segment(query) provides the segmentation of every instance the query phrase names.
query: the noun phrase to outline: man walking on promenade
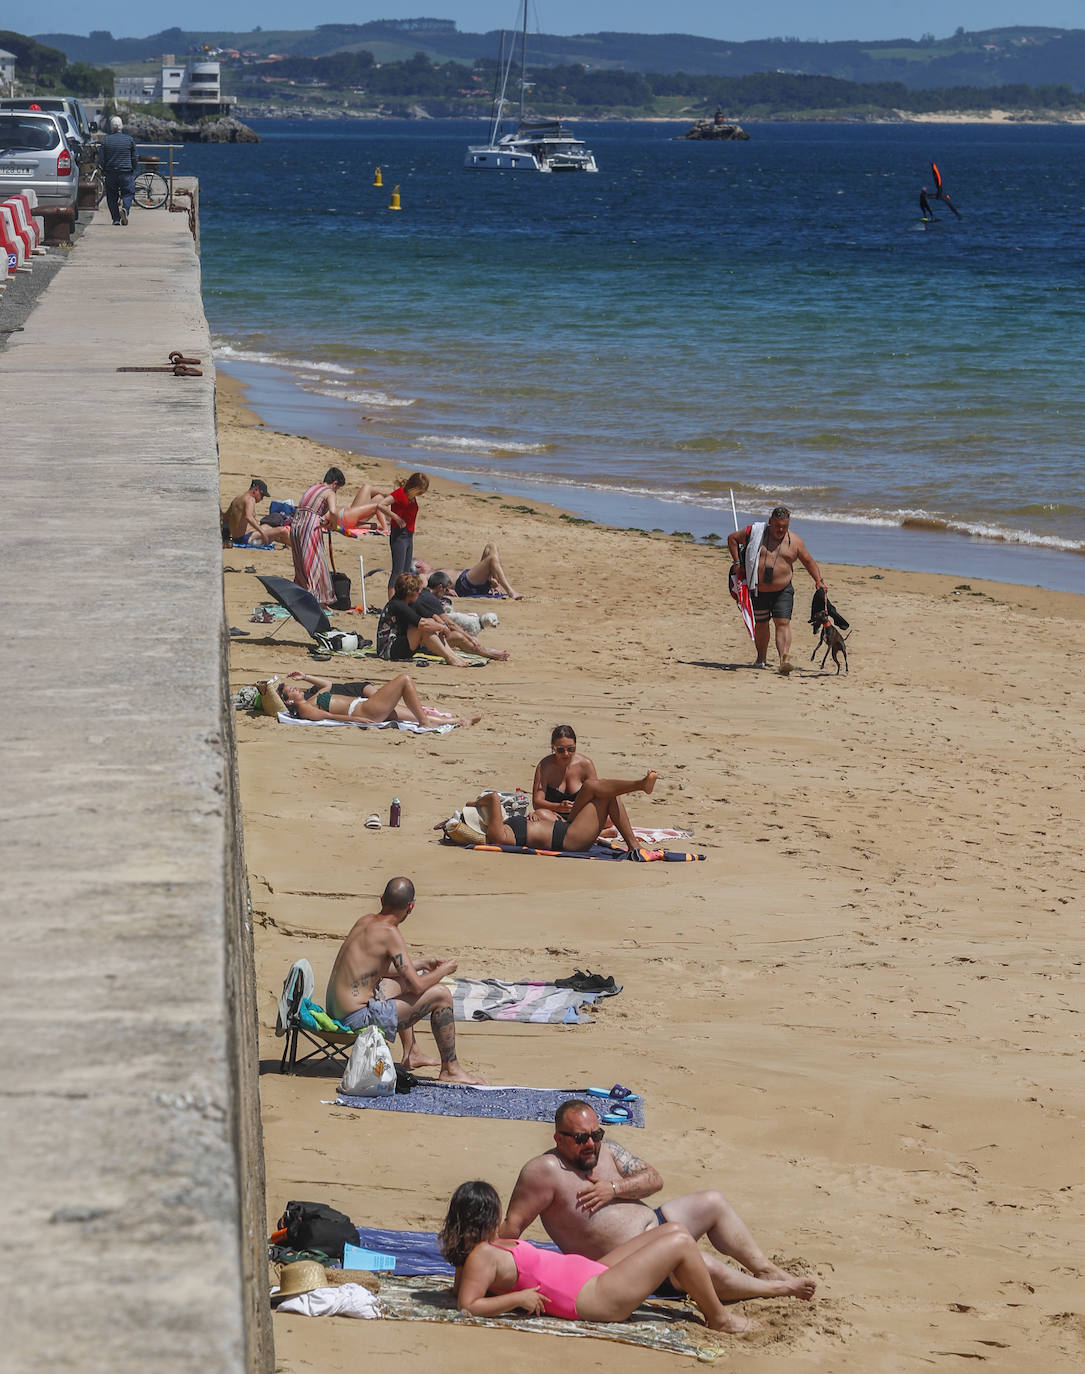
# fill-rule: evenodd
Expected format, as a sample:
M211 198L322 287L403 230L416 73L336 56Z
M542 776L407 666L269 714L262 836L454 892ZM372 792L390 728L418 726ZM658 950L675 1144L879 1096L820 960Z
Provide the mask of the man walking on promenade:
M440 1056L440 1081L477 1084L483 1081L466 1073L457 1058L452 994L441 980L456 971L456 960L429 958L414 963L408 953L399 927L416 905L414 883L402 876L386 883L379 913L362 916L355 924L337 954L328 983L325 1005L329 1014L357 1031L375 1023L390 1040L400 1031L405 1049L404 1067L415 1068L435 1064L432 1059L422 1059L415 1049L413 1026L427 1015Z
M794 669L791 660L791 623L794 601L793 571L795 560L800 561L813 580L817 589L825 589L825 584L819 568L800 537L789 530L790 512L785 506L778 506L772 512L767 522L754 524L728 535L728 546L733 565L743 565L754 611L756 667L766 669L771 619L775 628L775 639L779 660L779 672L786 676Z
M131 136L122 132L124 122L117 116L113 116L109 121L110 132L98 147L99 167L103 174L107 203L114 225L127 225L134 195L133 179L137 164L136 144Z

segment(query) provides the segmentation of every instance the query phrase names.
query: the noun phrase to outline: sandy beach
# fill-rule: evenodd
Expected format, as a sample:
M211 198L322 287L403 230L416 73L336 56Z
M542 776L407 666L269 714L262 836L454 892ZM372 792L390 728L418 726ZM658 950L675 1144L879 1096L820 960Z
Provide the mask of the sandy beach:
M415 673L424 702L452 711L482 710L482 724L443 736L294 728L238 714L237 737L259 986L269 1232L288 1199L324 1200L369 1226L436 1229L459 1182L487 1177L506 1200L521 1163L552 1143L545 1125L334 1108L334 1071L279 1076L275 1005L290 961L310 959L320 999L339 941L394 874L413 878L419 901L403 932L412 952L455 956L463 976L553 978L587 966L625 985L584 1026L460 1025L460 1059L491 1082L557 1087L624 1082L645 1096L647 1129L613 1126L611 1135L662 1172L665 1198L712 1187L727 1194L771 1256L819 1279L816 1300L746 1303L765 1328L752 1338L723 1338L720 1369L894 1371L980 1360L992 1371L1079 1370L1085 1351L1081 1249L1081 976L1082 806L1078 741L1085 727L1079 682L1085 600L1070 593L833 564L833 552L793 515L852 626L847 677L810 663L809 578L797 569L794 675L753 671L751 646L725 589L726 553L687 541L574 521L553 508L436 479L421 506L415 552L438 566L460 569L492 538L525 601L494 603L502 623L484 637L513 657L475 670L432 666ZM602 864L476 853L441 846L433 826L487 785L528 788L555 723L569 721L603 777L660 772L655 793L629 801L634 824L689 827L704 864ZM562 1356L554 1336L447 1325L312 1319L275 1315L277 1369L335 1374L405 1354L465 1374L483 1359L541 1372ZM390 479L392 468L263 427L235 382L218 379L223 502L261 475L275 498L295 499L335 461L351 481ZM249 623L264 591L245 567L292 576L290 553L223 550L228 624L251 633L233 642L231 687L295 669L387 680L390 663L312 665L299 627ZM595 1367L638 1371L691 1365L688 1357L597 1341L576 1348ZM336 539L336 560L357 585L359 551L370 568L388 568L386 542ZM402 829L364 830L368 813L386 815L393 794L403 801ZM340 614L336 624L373 635L376 619Z

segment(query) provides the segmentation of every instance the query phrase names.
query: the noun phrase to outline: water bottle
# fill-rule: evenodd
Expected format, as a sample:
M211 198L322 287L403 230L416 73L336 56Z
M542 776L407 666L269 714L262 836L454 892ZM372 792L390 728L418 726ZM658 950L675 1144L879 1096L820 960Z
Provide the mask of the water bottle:
M393 828L399 828L401 823L401 804L398 797L393 797L390 808L389 819L389 825Z
M527 808L527 795L521 787L517 787L515 792L516 810L516 814L526 814Z

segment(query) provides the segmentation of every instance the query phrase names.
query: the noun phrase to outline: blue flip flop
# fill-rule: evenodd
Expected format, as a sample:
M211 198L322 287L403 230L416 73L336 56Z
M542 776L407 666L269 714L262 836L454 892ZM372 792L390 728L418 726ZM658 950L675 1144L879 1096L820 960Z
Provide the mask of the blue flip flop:
M608 1124L629 1124L633 1118L633 1113L631 1108L624 1106L615 1106L600 1118L602 1122Z
M617 1083L611 1088L609 1096L613 1099L620 1101L634 1101L639 1100L638 1095L619 1083Z
M613 1095L610 1091L597 1087L589 1087L585 1092L586 1096L610 1099Z

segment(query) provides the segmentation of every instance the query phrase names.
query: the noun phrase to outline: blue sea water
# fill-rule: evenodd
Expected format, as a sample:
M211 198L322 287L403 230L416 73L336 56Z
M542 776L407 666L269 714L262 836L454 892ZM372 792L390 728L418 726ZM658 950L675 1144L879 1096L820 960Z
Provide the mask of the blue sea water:
M1069 126L751 125L749 143L685 143L672 123L579 124L601 166L598 176L466 172L462 154L482 123L259 121L261 145L186 146L181 169L200 178L204 293L219 365L250 383L252 403L268 423L397 462L547 499L611 522L725 534L733 489L742 519L784 500L822 559L963 572L1085 591L1081 365L1085 206L1085 128ZM937 222L922 224L917 199L935 157L962 218L936 204ZM403 209L388 208L398 185Z

